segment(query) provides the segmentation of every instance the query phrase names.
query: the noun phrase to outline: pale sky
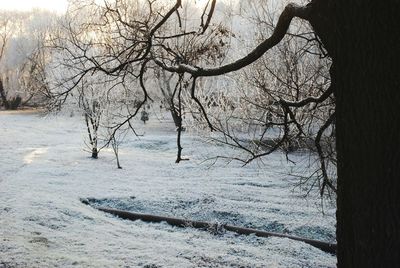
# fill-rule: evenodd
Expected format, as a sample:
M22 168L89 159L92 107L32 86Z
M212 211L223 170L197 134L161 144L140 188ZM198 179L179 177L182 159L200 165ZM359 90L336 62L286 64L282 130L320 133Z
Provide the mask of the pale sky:
M33 8L37 8L46 9L59 12L63 12L66 10L67 6L67 0L0 0L0 9L13 10L30 10Z
M67 8L67 4L68 0L0 0L0 10L21 10L25 11L30 10L33 8L47 9L53 11L60 12L65 12ZM201 5L205 5L206 2L207 4L207 0L195 0L195 3Z

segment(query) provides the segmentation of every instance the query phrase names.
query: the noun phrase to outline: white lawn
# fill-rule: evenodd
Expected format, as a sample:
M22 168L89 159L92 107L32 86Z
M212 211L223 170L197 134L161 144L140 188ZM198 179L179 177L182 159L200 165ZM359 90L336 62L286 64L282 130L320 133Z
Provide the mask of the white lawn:
M85 125L79 116L41 116L37 114L0 112L0 267L213 267L336 267L336 257L304 243L280 238L258 238L254 236L239 236L229 232L218 234L190 228L171 227L165 223L150 223L126 221L104 213L80 202L80 198L97 198L101 204L134 211L174 216L182 218L224 222L334 242L335 208L326 203L322 209L318 195L314 192L307 198L303 197L304 192L294 186L298 179L287 175L292 170L307 170L307 157L293 155L292 159L297 161L296 165L288 163L283 155L276 153L260 162L255 162L243 168L237 161L227 165L221 162L211 165L203 160L207 157L230 152L226 147L203 143L195 136L185 133L183 139L184 154L192 160L175 164L176 149L174 128L170 121L159 122L153 119L145 126L138 121L139 132L146 134L138 140L131 139L120 146L122 171L117 169L112 151L108 149L100 152L100 159L94 160L84 150Z

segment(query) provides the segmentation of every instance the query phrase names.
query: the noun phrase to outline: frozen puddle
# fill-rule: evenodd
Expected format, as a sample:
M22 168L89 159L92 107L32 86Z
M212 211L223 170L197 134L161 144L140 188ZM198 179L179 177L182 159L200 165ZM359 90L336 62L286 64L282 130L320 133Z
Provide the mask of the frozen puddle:
M30 164L32 163L41 156L47 153L48 149L47 147L43 148L36 148L34 149L30 152L24 156L23 160L24 164Z

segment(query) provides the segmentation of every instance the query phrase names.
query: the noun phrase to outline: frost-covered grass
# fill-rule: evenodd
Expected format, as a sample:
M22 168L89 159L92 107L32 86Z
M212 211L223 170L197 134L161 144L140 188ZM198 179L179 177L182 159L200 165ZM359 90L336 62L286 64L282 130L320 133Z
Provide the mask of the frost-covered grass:
M291 157L299 162L296 166L287 163L284 157L277 153L266 159L262 165L256 162L244 167L237 163L226 164L218 162L214 165L202 164L204 157L228 152L225 147L202 143L198 138L184 134L184 153L192 159L175 165L175 133L170 122L159 123L154 120L140 129L146 134L139 140L131 140L121 146L121 163L124 169L117 170L111 150L101 151L99 160L92 160L83 150L84 125L80 117L42 117L36 114L7 114L0 111L0 267L336 267L336 257L303 243L280 238L259 238L252 236L238 236L232 233L215 234L197 229L172 227L164 223L157 224L122 220L81 203L79 198L94 198L98 204L136 211L194 219L224 222L324 240L334 240L335 209L326 205L322 214L319 198L315 194L304 199L299 189L293 187L297 179L286 175L293 168L306 168L299 155Z

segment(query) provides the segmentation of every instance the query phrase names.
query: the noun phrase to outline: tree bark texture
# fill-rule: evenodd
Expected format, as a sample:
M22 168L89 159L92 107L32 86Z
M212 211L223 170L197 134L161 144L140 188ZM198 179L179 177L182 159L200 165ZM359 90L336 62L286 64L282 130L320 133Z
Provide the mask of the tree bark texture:
M400 94L399 50L400 46L399 28L397 23L400 12L399 1L365 1L323 0L312 2L315 4L312 24L333 59L333 65L331 71L332 84L335 90L336 104L336 122L338 169L337 215L338 267L399 267L400 263Z

